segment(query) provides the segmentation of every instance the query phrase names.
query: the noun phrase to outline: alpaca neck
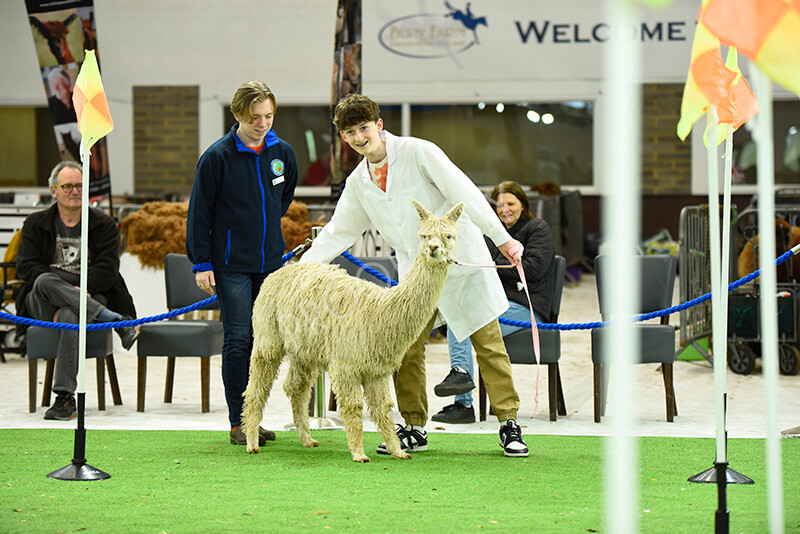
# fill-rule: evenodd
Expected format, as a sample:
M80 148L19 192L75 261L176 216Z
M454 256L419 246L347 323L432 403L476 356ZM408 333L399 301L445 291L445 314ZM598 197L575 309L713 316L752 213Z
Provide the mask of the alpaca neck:
M409 272L398 285L390 290L388 309L393 310L393 317L405 317L420 325L408 331L415 340L430 319L435 311L451 265L445 262L436 262L428 260L422 254L418 254Z

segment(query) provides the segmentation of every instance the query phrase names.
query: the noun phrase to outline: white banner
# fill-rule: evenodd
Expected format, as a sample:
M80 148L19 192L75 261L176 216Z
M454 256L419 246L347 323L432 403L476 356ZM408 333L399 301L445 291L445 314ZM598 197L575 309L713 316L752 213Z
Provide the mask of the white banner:
M658 11L641 5L639 22L625 27L612 27L605 19L602 1L568 0L473 0L424 0L415 2L373 1L363 3L363 60L365 84L402 84L449 82L482 84L496 82L596 81L601 79L603 50L610 35L618 32L642 43L642 73L644 82L684 82L687 73L699 0L676 0L670 8Z

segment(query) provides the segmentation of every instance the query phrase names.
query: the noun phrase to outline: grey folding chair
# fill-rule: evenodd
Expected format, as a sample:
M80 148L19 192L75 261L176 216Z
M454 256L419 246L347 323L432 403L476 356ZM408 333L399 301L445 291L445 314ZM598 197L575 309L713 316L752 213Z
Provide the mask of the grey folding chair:
M548 392L550 421L557 421L557 415L566 416L566 411L559 367L560 354L560 331L539 329L540 353L540 363L548 365ZM503 338L508 355L512 364L536 365L531 332L527 327L507 335ZM556 255L549 270L549 274L554 277L554 289L553 298L550 309L550 316L546 318L546 323L557 323L562 297L566 266L566 261L564 257ZM479 413L480 421L486 421L486 389L479 370Z
M639 322L633 325L640 340L641 348L637 363L661 363L665 388L667 421L672 422L677 411L673 382L673 364L675 360L675 328L669 324L669 316L662 316L659 324L651 324ZM671 307L677 263L677 259L671 255L635 256L641 271L641 296L635 313L643 314ZM606 327L591 330L591 347L594 370L594 421L599 422L605 413L609 372L606 368L609 357L603 351L603 339L610 333ZM606 256L598 256L595 261L596 281L601 314L606 320L611 300L616 296L609 293L603 282L603 272L608 269L610 258Z
M37 326L29 326L25 333L29 373L29 412L34 413L36 409L36 398L38 367L37 359L46 359L45 376L43 382L42 406L49 406L52 390L53 374L59 339L59 330ZM86 337L86 358L96 359L96 367L98 406L99 411L105 410L105 372L107 368L114 405L122 405L120 389L113 357L113 337L111 328L102 330L88 330Z
M204 414L210 411L210 356L222 353L223 339L222 323L217 320L180 320L176 319L145 324L140 327L140 334L137 341L137 411L143 412L145 407L147 357L167 357L167 367L164 402L171 403L175 370L175 358L180 357L200 357L201 393L201 410ZM165 276L167 307L170 311L182 308L209 298L209 294L199 289L196 284L194 275L191 271L192 266L186 255L168 254L165 258L164 268ZM204 309L218 308L218 303L214 304Z

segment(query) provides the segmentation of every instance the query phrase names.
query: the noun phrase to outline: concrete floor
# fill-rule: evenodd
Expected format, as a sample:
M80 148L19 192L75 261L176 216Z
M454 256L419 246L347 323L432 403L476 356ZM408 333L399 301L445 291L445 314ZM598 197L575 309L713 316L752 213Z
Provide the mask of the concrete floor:
M211 412L204 414L200 411L199 358L178 359L173 403L162 403L166 360L158 358L149 360L146 412L136 413L136 351L124 351L116 340L115 357L123 402L122 406L113 406L108 388L105 412L97 411L95 361L88 361L86 379L86 428L91 429L123 429L228 430L227 413L220 374L221 356L211 359ZM514 381L522 401L518 419L527 437L539 434L572 435L606 435L614 428L606 417L600 424L593 422L592 371L589 331L562 331L561 370L567 413L556 422L548 421L547 367L513 365ZM643 436L714 437L716 433L713 368L705 360L692 362L676 361L674 373L678 415L672 423L666 422L665 398L661 375L656 365L635 365L637 385L633 434ZM753 374L744 376L727 371L727 431L731 438L761 438L768 435L764 377L759 364ZM75 422L45 421L43 417L46 408L38 407L36 413L28 413L27 360L10 353L5 364L0 364L3 386L0 390L0 428L75 428ZM594 321L599 317L593 275L584 275L579 284L565 288L560 322L567 323ZM777 426L779 431L796 428L800 423L800 376L780 376L779 380ZM431 415L453 400L435 397L433 388L449 371L447 344L432 339L427 348L428 391ZM263 427L281 431L291 423L291 412L281 386L286 368L284 364L265 413ZM427 431L495 433L499 425L491 416L488 422L463 425L446 425L428 422ZM146 299L135 292L159 292L145 282L132 290L141 316L164 312L157 304L154 311L138 304ZM38 402L40 401L44 363L39 362ZM615 401L613 376L609 400L609 411ZM536 383L540 392L538 410L534 413ZM365 430L376 429L365 414ZM675 314L671 319L672 324L679 324L679 318ZM392 414L400 422L399 411Z

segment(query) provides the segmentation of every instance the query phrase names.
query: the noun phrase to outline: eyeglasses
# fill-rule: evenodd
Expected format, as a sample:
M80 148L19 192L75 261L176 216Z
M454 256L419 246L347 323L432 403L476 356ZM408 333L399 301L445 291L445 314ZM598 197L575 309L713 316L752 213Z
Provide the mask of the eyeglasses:
M79 192L82 192L82 184L72 184L66 183L68 184L59 185L55 185L55 187L60 188L64 193L69 194L75 189Z

